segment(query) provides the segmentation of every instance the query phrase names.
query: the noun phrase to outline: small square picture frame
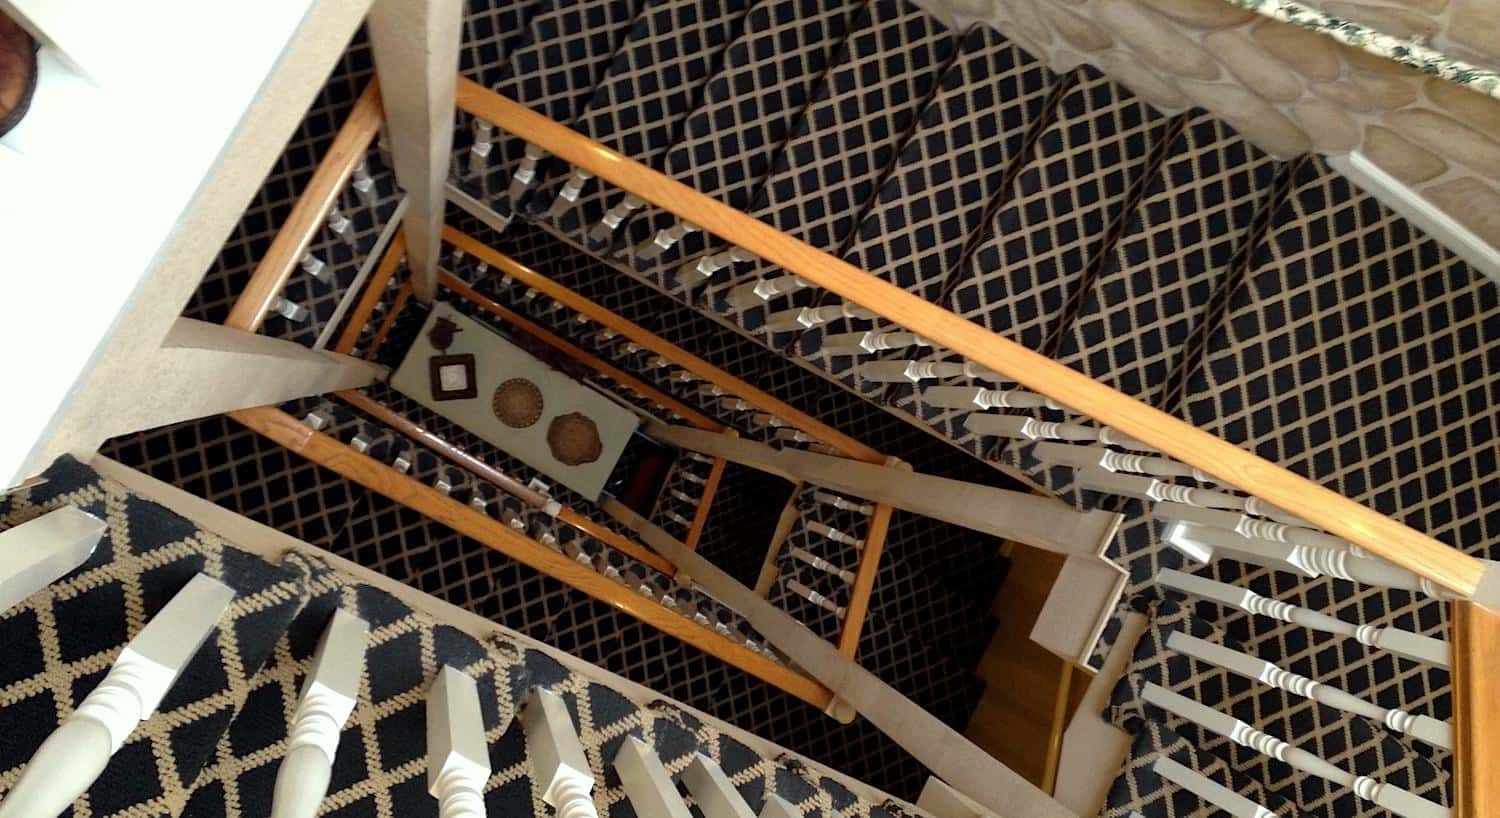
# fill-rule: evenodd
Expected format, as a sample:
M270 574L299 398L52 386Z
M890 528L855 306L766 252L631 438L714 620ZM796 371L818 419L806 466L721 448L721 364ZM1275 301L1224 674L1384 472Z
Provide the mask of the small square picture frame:
M478 393L476 378L476 360L473 354L459 354L455 355L437 355L429 358L429 379L432 396L435 401L444 401L476 398ZM461 367L464 385L453 389L444 388L444 373L452 374L452 367Z

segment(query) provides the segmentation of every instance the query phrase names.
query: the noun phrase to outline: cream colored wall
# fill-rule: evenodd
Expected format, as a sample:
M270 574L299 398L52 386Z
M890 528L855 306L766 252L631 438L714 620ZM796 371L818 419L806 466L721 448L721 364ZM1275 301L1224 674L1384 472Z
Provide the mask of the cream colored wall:
M1338 42L1324 35L1265 17L1222 0L928 0L945 6L959 24L975 20L988 22L1059 72L1084 63L1094 65L1167 113L1199 106L1217 113L1258 146L1284 159L1310 150L1335 156L1357 150L1493 247L1500 250L1500 101ZM1478 35L1500 27L1493 0L1357 0L1368 11L1382 13L1394 6L1442 11L1444 25L1458 36L1500 49L1500 34Z

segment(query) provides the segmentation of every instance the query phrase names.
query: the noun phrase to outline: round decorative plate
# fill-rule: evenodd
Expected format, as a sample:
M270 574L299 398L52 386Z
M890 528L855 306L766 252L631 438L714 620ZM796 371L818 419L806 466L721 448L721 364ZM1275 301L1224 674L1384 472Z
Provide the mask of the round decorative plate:
M544 403L542 393L534 383L524 378L513 378L505 381L496 388L492 398L492 409L497 418L509 428L526 428L536 423L542 415Z
M602 455L602 444L596 424L588 416L575 412L555 417L549 425L547 437L551 452L555 459L567 465L575 466L593 462Z

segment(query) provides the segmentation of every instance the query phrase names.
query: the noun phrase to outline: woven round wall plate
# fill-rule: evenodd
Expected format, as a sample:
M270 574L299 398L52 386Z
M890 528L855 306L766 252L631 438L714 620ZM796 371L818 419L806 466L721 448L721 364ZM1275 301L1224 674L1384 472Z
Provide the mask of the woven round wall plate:
M517 429L530 427L540 419L544 406L543 396L539 388L532 381L522 378L512 378L503 382L495 389L492 399L492 409L496 417L506 426Z
M555 417L549 425L547 437L551 453L556 460L567 465L574 466L590 463L598 459L602 453L602 444L596 424L586 415L575 412Z

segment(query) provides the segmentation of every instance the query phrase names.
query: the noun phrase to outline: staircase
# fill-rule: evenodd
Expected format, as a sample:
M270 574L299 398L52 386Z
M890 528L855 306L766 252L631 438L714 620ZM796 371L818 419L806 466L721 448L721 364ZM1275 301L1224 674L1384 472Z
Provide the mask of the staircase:
M825 4L765 1L743 8L667 0L642 7L633 26L616 25L614 58L594 57L591 69L560 55L601 52L544 23L565 4L535 3L529 31L502 64L464 74L600 143L908 292L1482 559L1500 530L1495 408L1500 380L1500 302L1492 284L1316 156L1271 157L1201 110L1166 117L1088 66L1058 76L986 27L956 34L907 3ZM1363 561L1371 554L1010 380L695 225L565 163L484 118L483 90L462 91L451 187L460 206L498 232L545 231L984 461L1078 507L1122 512L1126 521L1102 555L1126 573L1119 610L1153 611L1152 638L1117 648L1118 618L1090 652L1096 669L1112 648L1136 651L1108 717L1137 737L1107 814L1178 814L1142 795L1138 767L1165 755L1274 811L1330 815L1427 814L1428 805L1393 806L1388 796L1247 750L1146 699L1146 681L1195 700L1436 805L1450 805L1450 756L1289 692L1203 671L1166 648L1167 628L1184 629L1394 710L1446 720L1452 717L1448 671L1360 636L1310 635L1304 625L1204 601L1189 615L1184 593L1160 584L1164 569L1192 570L1290 605L1430 637L1447 630L1441 588ZM597 78L590 89L574 86L566 108L505 78L535 75ZM1219 804L1166 764L1167 800ZM827 581L836 574L795 556Z

